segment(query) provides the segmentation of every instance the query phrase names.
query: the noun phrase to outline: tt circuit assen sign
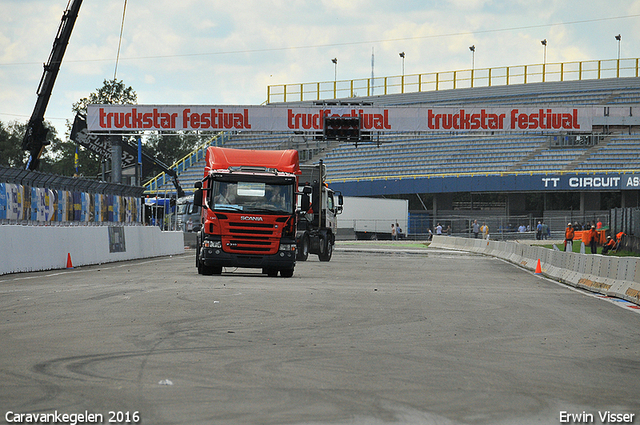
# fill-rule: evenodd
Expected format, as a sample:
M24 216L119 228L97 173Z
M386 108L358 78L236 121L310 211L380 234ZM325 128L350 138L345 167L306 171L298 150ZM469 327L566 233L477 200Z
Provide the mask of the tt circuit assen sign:
M617 190L640 189L640 176L635 174L609 174L600 174L582 176L580 175L563 175L539 177L539 187L536 189L547 190L588 190L592 189L599 190L604 190L608 189Z
M223 131L228 130L243 131L303 131L314 132L323 130L324 117L360 117L361 130L375 132L449 132L453 131L584 132L591 132L594 113L594 108L485 108L481 107L459 108L393 107L319 107L254 106L155 105L89 105L87 119L89 132L166 131Z

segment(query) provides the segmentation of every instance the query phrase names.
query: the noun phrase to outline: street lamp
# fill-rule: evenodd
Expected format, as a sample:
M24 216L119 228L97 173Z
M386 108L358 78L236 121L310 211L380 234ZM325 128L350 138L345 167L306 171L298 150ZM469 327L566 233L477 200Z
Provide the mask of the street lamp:
M473 45L469 47L469 49L472 53L472 70L474 69L475 57L475 45Z
M331 60L334 64L334 81L337 81L337 65L338 61L337 58L334 58Z
M546 61L547 51L547 40L545 39L541 41L541 43L544 47L543 58L542 79L542 82L545 82Z
M472 60L471 79L471 87L475 86L474 85L474 76L475 58L475 45L473 45L469 47L469 49L472 53Z
M619 34L615 36L616 41L617 39L618 45L618 53L617 58L619 62L620 59L620 51L621 39L621 35Z
M401 92L404 93L404 83L405 65L405 52L400 52L399 55L402 59L402 68L401 87Z
M331 60L334 64L334 99L337 98L337 65L338 61L336 57Z

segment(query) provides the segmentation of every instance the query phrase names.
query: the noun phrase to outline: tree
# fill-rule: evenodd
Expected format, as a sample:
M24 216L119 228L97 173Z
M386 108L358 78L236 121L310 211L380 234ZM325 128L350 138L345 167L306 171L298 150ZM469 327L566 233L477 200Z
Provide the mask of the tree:
M0 165L15 168L24 168L27 163L29 155L27 151L22 150L22 142L26 129L26 123L21 123L14 121L7 124L0 123ZM44 125L48 130L46 141L55 146L60 142L57 136L57 131L50 123L45 121ZM56 160L45 150L45 155L41 158L40 171L50 171L51 164Z
M0 121L0 165L7 167L24 167L26 163L27 153L21 149L22 137L24 133L24 124L19 124L15 122L5 125ZM22 131L20 133L20 127L22 127Z
M86 115L87 109L87 105L92 104L137 104L137 95L131 86L127 87L122 80L112 79L114 80L107 80L105 79L101 88L96 89L97 91L73 104L72 109L74 113L79 113Z
M52 151L51 155L56 156L58 160L55 167L56 174L71 175L76 174L75 158L76 148L78 153L78 167L77 174L84 176L96 176L100 173L102 158L97 154L83 148L77 150L77 144L72 141L67 141L58 144L51 149ZM76 114L86 115L87 111L87 105L92 104L137 104L137 95L131 86L127 87L122 80L115 79L111 80L104 79L102 87L98 88L87 97L81 99L72 105L72 111ZM68 125L70 134L70 123Z
M149 137L145 146L148 153L169 166L181 159L188 154L197 146L200 141L198 135L192 132L179 132L175 134L155 134Z

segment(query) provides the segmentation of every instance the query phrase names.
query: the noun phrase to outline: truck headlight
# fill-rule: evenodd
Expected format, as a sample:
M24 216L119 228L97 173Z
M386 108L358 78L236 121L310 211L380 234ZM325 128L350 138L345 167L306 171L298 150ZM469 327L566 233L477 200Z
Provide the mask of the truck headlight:
M203 247L208 248L222 248L222 243L221 241L217 241L205 240L203 242Z
M279 247L279 250L282 251L295 251L297 247L297 245L295 244L283 244L281 243Z

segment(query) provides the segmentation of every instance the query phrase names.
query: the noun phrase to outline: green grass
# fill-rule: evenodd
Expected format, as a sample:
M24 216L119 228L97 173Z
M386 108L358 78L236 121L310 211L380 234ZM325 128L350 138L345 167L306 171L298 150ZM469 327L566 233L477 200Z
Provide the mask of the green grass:
M640 257L640 254L632 251L621 250L617 252L609 252L606 256L614 256L625 257L629 256L636 257ZM573 246L573 252L580 253L581 241L574 241ZM585 245L585 254L591 254L591 251L588 245ZM547 245L539 245L549 249L553 249L553 244ZM562 251L564 251L564 246L565 245L561 244L556 246ZM600 245L597 249L597 253L600 254L602 253L602 248Z

